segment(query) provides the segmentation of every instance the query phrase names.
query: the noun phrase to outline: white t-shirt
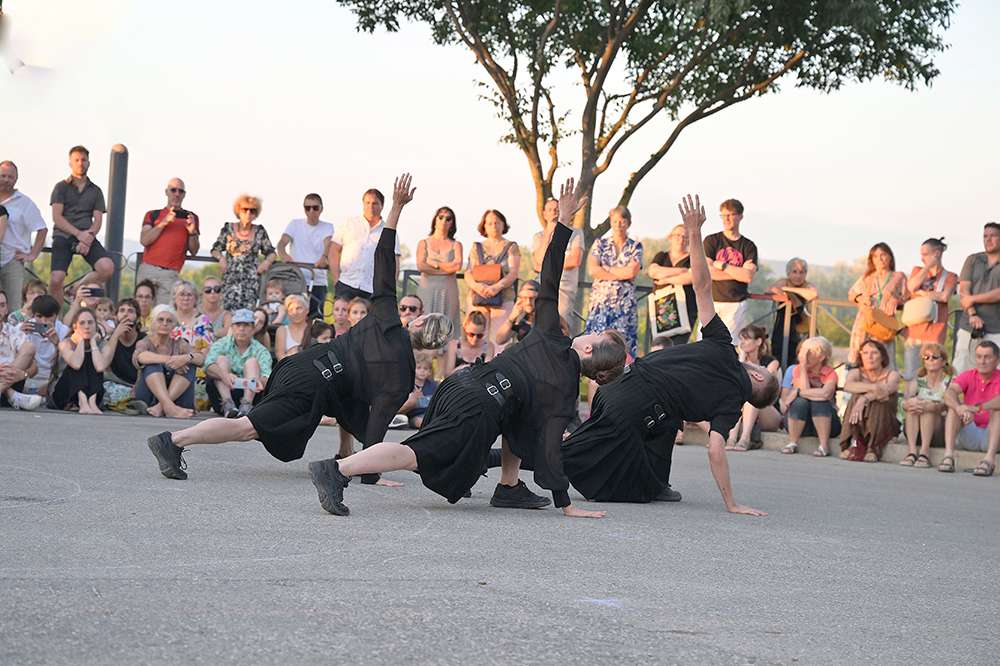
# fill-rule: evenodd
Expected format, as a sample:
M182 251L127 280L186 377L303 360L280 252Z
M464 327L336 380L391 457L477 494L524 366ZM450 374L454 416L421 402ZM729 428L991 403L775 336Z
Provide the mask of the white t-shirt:
M384 221L372 228L363 216L350 218L337 226L331 240L342 247L340 262L340 282L351 287L371 293L373 289L374 253L384 227ZM400 255L398 234L395 241L395 255Z
M52 370L55 364L58 351L57 347L48 338L31 332L27 337L36 347L35 359L38 371L34 379L38 382L48 383ZM60 321L56 320L54 325L58 338L61 342L70 333L71 329Z
M578 288L579 268L579 264L576 268L570 269L564 269L560 283L560 291L575 294ZM580 229L574 228L567 246L566 257L568 257L573 250L578 249L582 251L583 245L583 235ZM539 231L533 235L532 250L533 259L543 257L546 248L541 246L544 241L544 231Z
M291 238L291 247L289 253L296 262L315 264L324 254L325 240L333 235L334 228L332 224L321 220L314 226L309 224L304 218L292 219L283 233ZM306 269L301 270L308 286L318 285L324 287L327 283L327 271L323 269Z
M13 324L8 322L0 323L0 363L5 364L12 364L17 356L17 352L27 339L26 335L21 329L19 324Z
M33 233L47 228L38 208L30 198L16 190L9 198L0 202L8 211L8 227L0 245L0 266L5 266L13 259L16 251L26 252L30 251L33 243Z

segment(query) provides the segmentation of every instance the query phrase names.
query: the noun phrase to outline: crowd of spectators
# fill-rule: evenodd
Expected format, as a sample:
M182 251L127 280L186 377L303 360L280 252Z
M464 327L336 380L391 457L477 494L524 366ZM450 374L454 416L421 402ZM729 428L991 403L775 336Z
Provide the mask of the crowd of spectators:
M375 188L362 193L361 214L336 223L323 221L323 197L313 192L303 198L303 215L288 222L275 247L261 223L262 198L242 193L209 250L220 271L196 285L180 276L186 261L200 251L201 217L185 207L186 185L179 177L167 181L163 206L145 212L137 229L143 249L132 294L114 303L105 288L115 262L97 239L106 210L103 190L89 179L89 152L79 145L69 151L69 174L52 189L50 275L47 285L26 271L41 254L50 233L37 204L16 188L19 173L13 161L0 161L0 406L28 410L43 407L95 415L108 411L184 419L208 408L231 418L246 414L263 391L276 362L343 333L369 313L374 250L383 229L384 195ZM902 434L908 450L900 465L931 468L930 446L945 447L939 471L954 472L957 448L985 454L974 473L992 476L1000 440L1000 223L985 224L982 251L967 257L958 275L944 268L945 240L931 237L919 247L920 262L907 273L897 269L893 248L881 241L870 248L863 271L846 295L857 308L843 375L838 375L830 341L816 335L811 304L819 295L804 258L789 259L784 276L765 289L776 307L773 319L751 322L750 285L759 268L758 246L743 234L744 205L734 198L719 204L720 231L704 237L717 313L732 332L738 355L782 379L783 392L776 404L760 409L747 404L726 445L733 452L760 448L763 432L787 430L786 455L798 452L801 437L817 437L816 457L827 457L838 439L842 459L878 462L887 444ZM490 359L531 331L539 285L534 279L520 280L523 258L536 275L559 213L557 200L543 204L540 230L533 234L529 258L509 235L512 226L500 210L485 210L476 226L479 237L466 252L456 237L459 222L452 207L438 207L414 254L420 277L418 291L400 297L399 312L404 323L427 311L444 313L455 323L454 339L437 354L417 353L415 385L394 425L418 427L438 381L463 367ZM639 313L636 279L644 269L656 289L674 290L691 326L654 339L650 350L689 343L697 330L687 239L680 224L668 230L666 248L645 265L644 245L630 234L632 215L624 205L608 211L608 231L586 250L582 232L575 231L567 248L558 304L565 332L617 330L625 336L632 359L639 355ZM81 256L91 270L69 290L63 287L73 257ZM946 351L950 302L956 294L959 307L952 361ZM577 313L583 263L592 282L586 319ZM897 369L896 339L901 339L901 370ZM342 454L350 437L342 433Z

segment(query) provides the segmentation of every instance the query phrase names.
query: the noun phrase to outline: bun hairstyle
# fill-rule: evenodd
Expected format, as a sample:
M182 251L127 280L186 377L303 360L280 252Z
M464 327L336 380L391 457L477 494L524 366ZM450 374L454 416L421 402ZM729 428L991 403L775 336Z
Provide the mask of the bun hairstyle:
M608 383L619 377L623 373L626 356L626 343L623 335L617 330L609 329L602 334L605 340L594 345L590 356L581 359L581 373L601 385Z
M938 238L930 238L924 241L921 245L925 245L939 252L944 252L948 247L946 243L944 243L944 237L940 237Z
M444 346L451 338L453 330L453 325L450 317L439 313L431 313L423 316L421 320L423 324L419 329L411 332L411 342L414 349L419 350L427 350L438 349Z

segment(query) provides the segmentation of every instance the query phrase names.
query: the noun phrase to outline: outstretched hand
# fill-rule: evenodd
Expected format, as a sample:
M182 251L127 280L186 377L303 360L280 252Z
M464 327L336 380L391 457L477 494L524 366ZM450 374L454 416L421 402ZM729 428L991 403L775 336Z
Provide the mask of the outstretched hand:
M766 512L758 510L748 506L736 504L727 510L731 513L746 515L757 517L765 517L768 515Z
M412 178L410 173L405 173L395 179L393 193L393 205L406 206L413 198L416 188L411 188Z
M706 215L704 207L700 202L700 197L696 194L693 200L690 194L683 198L678 206L686 231L700 230L706 219Z
M572 220L578 212L586 206L588 198L583 192L582 184L577 186L574 178L570 178L560 187L559 204L559 222L568 227L573 227Z

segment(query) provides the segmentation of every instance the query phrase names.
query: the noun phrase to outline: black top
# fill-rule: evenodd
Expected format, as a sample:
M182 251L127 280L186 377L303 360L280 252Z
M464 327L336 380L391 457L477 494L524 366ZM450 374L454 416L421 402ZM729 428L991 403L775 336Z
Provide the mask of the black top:
M55 185L50 200L50 204L63 204L63 217L78 229L89 229L93 223L93 215L95 211L106 212L106 206L102 190L88 178L82 191L78 190L71 180L61 180ZM53 236L58 237L68 237L66 233L54 226Z
M721 231L704 238L704 247L706 256L709 261L723 261L733 266L740 267L749 262L758 263L758 253L756 245L750 240L744 236L737 240L733 241L725 237ZM749 297L748 284L737 280L712 280L713 300L717 302L740 302L745 300Z
M656 254L652 260L654 264L670 268L682 268L691 269L690 256L686 256L675 265L672 262L668 251L661 251ZM683 287L685 294L687 314L689 323L693 327L697 317L697 304L693 286L689 284Z
M533 328L523 339L486 364L512 381L515 404L504 412L501 428L515 454L533 467L535 482L552 492L554 503L557 507L569 506L568 481L562 469L560 446L565 428L577 411L580 375L580 359L571 346L571 339L562 333L558 308L559 287L566 251L572 232L566 225L557 224L543 260Z
M630 372L638 372L653 388L664 410L668 415L690 421L710 421L712 430L726 437L740 418L743 405L749 400L752 388L748 374L740 362L729 331L717 314L702 330L702 340L691 344L672 347L654 352L635 361ZM602 388L610 389L614 383Z
M6 208L2 205L0 205L0 217L7 216L8 216L8 212Z
M146 336L145 331L139 331L135 341L130 345L125 345L120 339L117 343L111 363L110 368L113 374L130 385L135 385L138 378L138 371L133 362L133 356L137 342Z

